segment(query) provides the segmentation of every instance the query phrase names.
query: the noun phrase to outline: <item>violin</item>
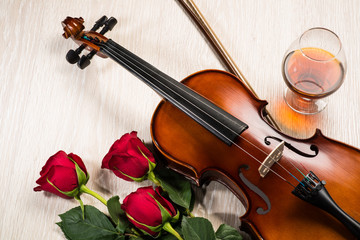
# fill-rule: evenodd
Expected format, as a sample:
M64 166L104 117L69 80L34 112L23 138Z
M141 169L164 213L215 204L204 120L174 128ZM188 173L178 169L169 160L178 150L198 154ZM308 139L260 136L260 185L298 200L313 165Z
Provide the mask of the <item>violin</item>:
M151 121L151 133L153 144L164 160L167 166L192 180L198 185L214 180L224 184L236 195L246 208L246 212L241 218L241 229L247 232L255 239L360 239L360 203L360 191L356 184L360 182L360 150L356 148L327 137L317 130L313 136L307 139L297 139L286 135L268 124L264 119L267 102L259 99L235 76L227 72L219 70L206 70L194 73L180 82L165 74L112 40L104 37L105 33L113 28L117 22L115 18L108 18L104 16L98 20L90 31L84 31L84 19L67 17L62 23L65 38L71 38L81 46L77 49L68 51L66 58L72 64L76 63L82 69L88 66L92 57L96 54L102 57L108 57L127 69L164 98L156 108ZM88 55L79 56L83 49L91 50ZM102 27L100 34L95 31Z

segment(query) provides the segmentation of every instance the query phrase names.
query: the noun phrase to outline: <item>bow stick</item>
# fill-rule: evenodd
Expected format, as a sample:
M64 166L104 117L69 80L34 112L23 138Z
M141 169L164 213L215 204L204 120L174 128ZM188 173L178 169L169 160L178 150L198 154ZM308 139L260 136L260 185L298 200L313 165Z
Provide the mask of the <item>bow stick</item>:
M205 34L205 35L212 44L215 49L219 55L221 59L227 70L238 77L248 88L258 99L258 96L237 66L210 26L200 11L192 0L177 0L182 4L185 9L191 16ZM265 117L268 122L274 127L278 130L280 130L280 128L266 109L265 110L266 112Z

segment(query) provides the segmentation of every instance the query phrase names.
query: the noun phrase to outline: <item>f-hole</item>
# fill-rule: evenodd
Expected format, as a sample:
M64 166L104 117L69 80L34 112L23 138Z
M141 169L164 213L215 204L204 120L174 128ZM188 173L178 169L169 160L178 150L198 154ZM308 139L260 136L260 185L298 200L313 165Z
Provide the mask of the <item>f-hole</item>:
M317 146L312 144L310 147L310 150L314 152L313 154L309 154L302 151L296 148L289 143L285 141L284 140L285 144L285 148L286 147L290 150L304 157L310 158L318 156L319 150ZM266 145L270 145L272 143L267 139L272 139L277 141L279 142L283 141L282 139L272 136L268 136L266 137L265 137L264 141Z
M254 192L261 198L262 198L266 205L267 205L267 209L265 211L263 208L259 207L256 209L256 211L259 215L263 215L268 213L271 209L271 204L270 200L267 195L245 177L242 171L242 169L247 170L249 170L250 167L248 165L244 164L239 167L239 176L240 178L246 186Z

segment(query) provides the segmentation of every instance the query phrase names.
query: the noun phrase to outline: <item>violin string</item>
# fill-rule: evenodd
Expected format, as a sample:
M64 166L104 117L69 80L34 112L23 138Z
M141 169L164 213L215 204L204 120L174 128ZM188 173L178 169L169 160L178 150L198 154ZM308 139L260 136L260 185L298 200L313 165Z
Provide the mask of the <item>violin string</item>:
M306 172L309 172L306 168L301 162L300 165L304 168Z
M292 166L304 177L306 177L301 170L292 163L292 161L289 161Z
M212 128L220 134L238 148L240 149L255 160L260 164L261 164L261 161L256 158L244 149L230 139L225 136L216 129L215 130L212 126L208 125L208 126ZM283 180L289 183L286 179L281 176L276 172L271 169L272 168L267 167L267 168ZM298 179L285 168L280 164L279 164L288 174L294 178L300 183L301 183ZM241 138L246 140L246 141L250 143L258 149L259 149L256 145L253 144L246 139L241 136ZM131 60L135 61L139 63L135 58L134 60L131 56L127 55L127 57L131 58ZM115 52L115 54L118 53L110 48L108 49L108 48L105 50L109 51L109 50ZM119 60L116 55L112 55L112 57L118 60ZM161 84L157 79L151 76L154 80L159 82ZM179 96L185 100L187 101L187 99L184 99L183 96L179 95L177 96ZM171 91L173 90L171 89L170 89L166 86L162 85ZM260 150L267 155L267 153L263 151L260 148ZM144 67L151 71L151 69L149 69L145 66L142 67ZM233 130L229 128L228 128L231 132ZM168 95L166 94L163 92L164 95ZM201 111L202 111L202 109L198 109ZM205 121L204 124L207 124ZM291 183L289 184L293 186ZM122 53L125 54L126 56L126 53ZM176 85L173 86L177 87ZM192 104L191 102L188 103ZM207 114L206 112L203 113ZM213 120L217 121L216 119Z
M295 163L294 159L296 158L294 152L289 151L291 152L287 153L291 156L288 158L288 162L292 165L292 167L298 171L304 178L307 178L307 176L301 171L299 167L295 166L294 161ZM298 161L298 163L302 168L305 172L309 172L304 166L300 161L300 163Z
M216 131L220 134L226 139L238 148L240 149L255 160L260 164L262 164L262 162L248 152L230 139L208 124L209 127L213 128ZM162 83L152 76L149 77L151 77L156 81L171 91L175 94L187 101L195 107L204 112L207 115L217 121L222 125L230 130L234 132L234 131L227 126L223 124L216 119L209 115L201 109L198 108L197 106L190 102L182 96L178 94L171 89L164 85ZM243 139L250 144L259 150L263 153L268 156L268 154L253 143L248 140L242 136L240 135L238 136L242 139ZM111 57L120 61L122 61L116 56L116 54L120 54L111 48L106 48L106 51L108 51L108 53L113 54L109 51L112 51L115 55L111 55ZM279 175L279 174L269 167L267 167L270 171L277 175L280 178L286 182L293 186L290 182L289 182L283 177ZM279 163L275 161L278 165L286 171L286 172L300 183L302 183L284 167ZM127 53L121 52L125 55L132 60L140 64L137 60L126 54ZM99 44L100 48L108 45L103 44ZM153 72L152 69L147 68L147 66L141 65L144 67ZM171 83L173 86L177 88L177 86ZM113 45L114 48L118 47ZM206 103L202 102L203 103L208 106ZM211 108L215 111L217 110L215 109ZM158 76L162 78L164 77L160 76ZM207 124L205 121L204 124ZM178 90L182 91L181 89ZM125 64L124 61L123 64ZM165 92L164 95L166 95Z
M304 178L307 178L307 176L301 171L299 167L295 166L296 165L292 162L295 160L292 160L296 157L293 158L292 156L294 156L294 154L295 153L291 152L288 154L290 155L288 163L289 162ZM305 172L309 172L304 166L302 163L297 163L299 164L300 164L300 165Z

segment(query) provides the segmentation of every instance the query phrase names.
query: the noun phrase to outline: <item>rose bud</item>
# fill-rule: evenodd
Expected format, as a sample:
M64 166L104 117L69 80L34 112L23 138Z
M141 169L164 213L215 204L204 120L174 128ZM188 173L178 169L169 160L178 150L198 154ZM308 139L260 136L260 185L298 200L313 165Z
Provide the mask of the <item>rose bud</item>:
M149 177L149 179L154 177L152 170L155 168L156 164L153 154L149 151L141 140L137 136L137 132L133 131L122 136L119 140L115 141L108 152L103 159L102 164L102 168L106 168L111 170L119 177L125 180L130 181L136 181L140 182Z
M161 189L162 188L158 187L154 190L152 186L139 188L138 187L137 191L130 194L125 198L121 206L130 222L132 223L139 229L144 233L152 236L153 237L158 237L162 229L168 231L169 228L173 230L169 222L176 222L179 217L179 213L172 204L160 194Z
M36 187L35 186L34 191L45 191L50 192L64 198L68 198L79 197L80 187L86 184L89 178L86 168L81 158L75 154L71 153L67 155L64 151L59 151L48 159L45 165L42 169L40 173L41 177L35 182L40 185Z

